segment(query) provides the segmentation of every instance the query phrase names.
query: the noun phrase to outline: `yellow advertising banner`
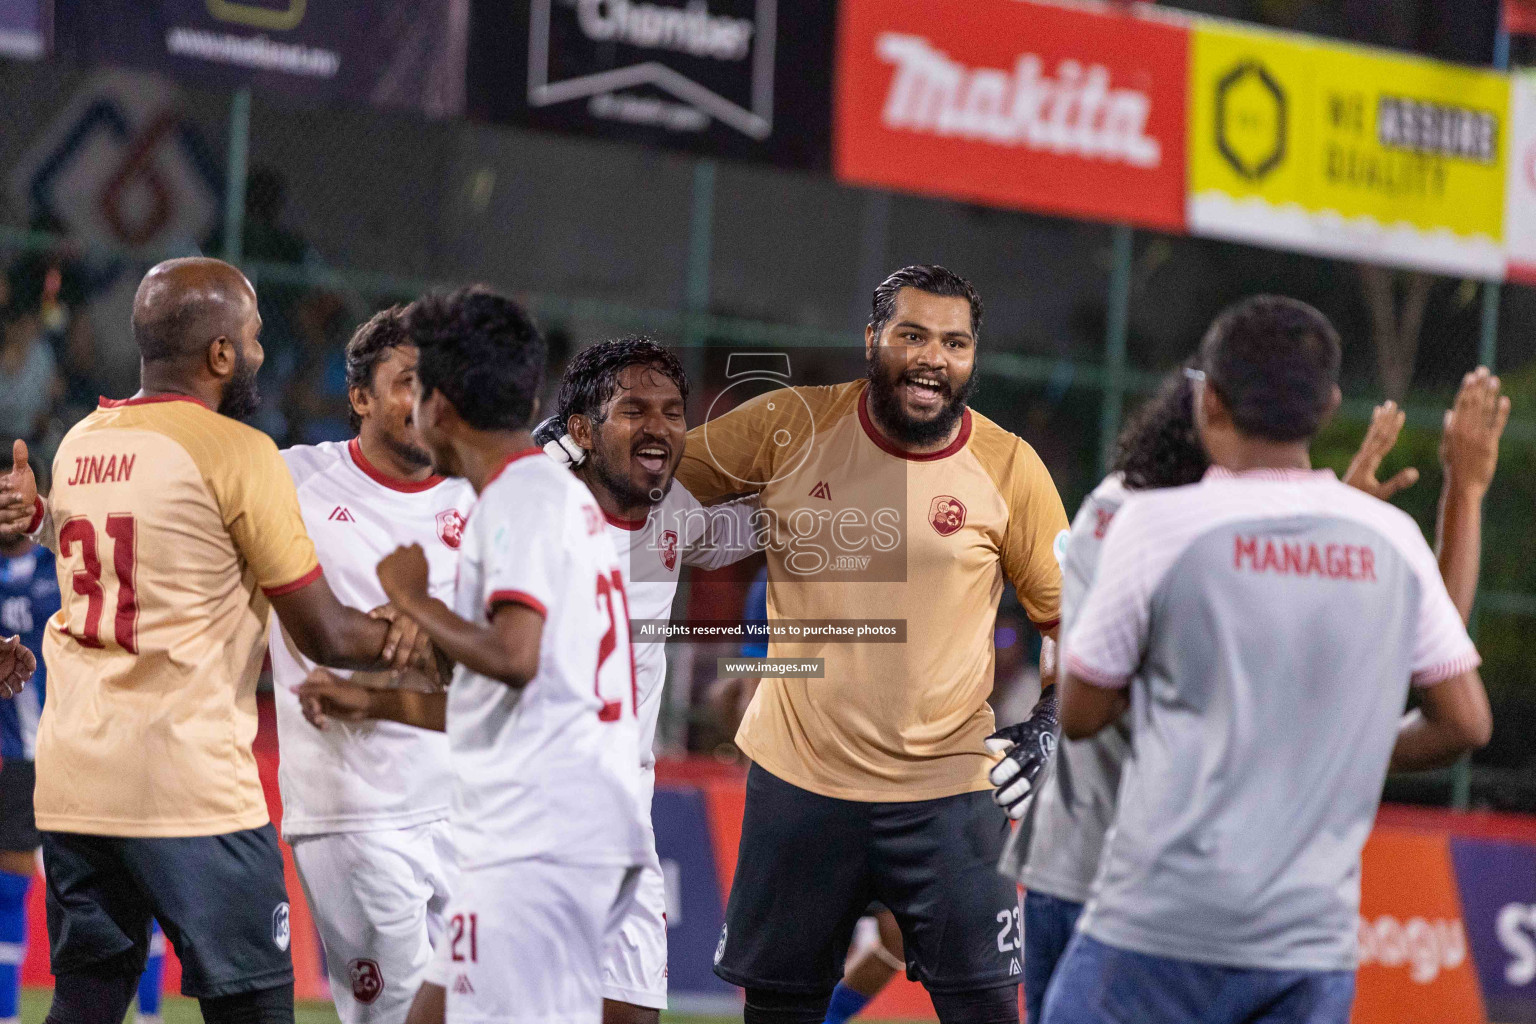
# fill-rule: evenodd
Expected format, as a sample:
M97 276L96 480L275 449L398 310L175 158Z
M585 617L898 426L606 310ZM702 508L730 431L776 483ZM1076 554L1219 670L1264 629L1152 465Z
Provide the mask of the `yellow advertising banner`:
M1447 274L1499 278L1505 272L1502 242L1510 86L1507 76L1425 59L1286 34L1197 21L1192 40L1189 155L1189 227L1191 232L1345 258L1417 267Z

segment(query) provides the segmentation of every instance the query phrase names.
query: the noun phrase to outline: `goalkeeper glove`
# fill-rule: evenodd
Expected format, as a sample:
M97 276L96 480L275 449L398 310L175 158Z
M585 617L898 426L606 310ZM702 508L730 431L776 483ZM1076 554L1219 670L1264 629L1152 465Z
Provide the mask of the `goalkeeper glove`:
M534 442L549 456L561 464L574 467L580 465L584 461L586 453L565 430L558 416L551 416L538 424L533 431Z
M993 801L1005 809L1009 817L1016 820L1022 817L1036 779L1049 761L1056 747L1058 724L1056 686L1047 686L1026 721L1002 728L986 739L988 750L1005 755L990 772L989 780L995 788Z

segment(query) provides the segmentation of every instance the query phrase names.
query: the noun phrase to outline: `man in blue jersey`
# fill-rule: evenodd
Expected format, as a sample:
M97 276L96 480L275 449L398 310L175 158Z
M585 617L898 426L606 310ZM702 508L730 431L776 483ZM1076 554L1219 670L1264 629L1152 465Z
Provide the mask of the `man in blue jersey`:
M28 686L10 700L0 700L0 1024L18 1020L19 973L26 951L26 898L36 867L36 853L41 841L34 823L32 800L35 777L33 763L36 728L46 689L46 670L40 653L45 621L61 606L52 552L19 534L0 535L0 632L18 635L37 658L37 669Z

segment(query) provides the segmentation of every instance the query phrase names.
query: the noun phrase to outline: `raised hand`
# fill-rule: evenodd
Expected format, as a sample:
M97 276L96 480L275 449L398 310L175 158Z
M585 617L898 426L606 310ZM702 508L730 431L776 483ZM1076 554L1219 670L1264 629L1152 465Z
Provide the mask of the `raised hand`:
M28 461L28 449L25 441L17 439L13 445L13 466L9 472L0 477L0 535L13 536L24 533L34 517L38 494L35 477Z
M1446 474L1447 486L1458 488L1476 496L1485 494L1493 478L1498 458L1498 446L1510 414L1510 399L1500 394L1500 380L1485 367L1480 367L1465 376L1452 408L1446 412L1440 450L1440 458Z
M1368 432L1344 475L1343 482L1381 500L1389 500L1392 496L1417 482L1420 474L1416 468L1410 467L1403 469L1385 481L1378 480L1377 474L1384 458L1396 444L1406 418L1405 414L1393 401L1389 400L1374 408Z

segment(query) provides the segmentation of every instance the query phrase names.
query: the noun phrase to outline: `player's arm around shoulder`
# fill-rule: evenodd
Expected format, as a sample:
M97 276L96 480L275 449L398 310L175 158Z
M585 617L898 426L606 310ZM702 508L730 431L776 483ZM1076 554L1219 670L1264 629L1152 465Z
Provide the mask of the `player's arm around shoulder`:
M708 571L735 563L763 549L765 532L760 499L754 495L725 502L705 508L678 483L673 488L683 491L679 511L685 520L678 532L685 540L681 558L685 564Z
M819 424L829 416L853 409L858 393L856 383L827 387L783 387L761 393L726 411L713 416L688 432L683 456L675 479L704 505L713 505L729 496L755 493L775 478L785 459L795 460L815 438Z

